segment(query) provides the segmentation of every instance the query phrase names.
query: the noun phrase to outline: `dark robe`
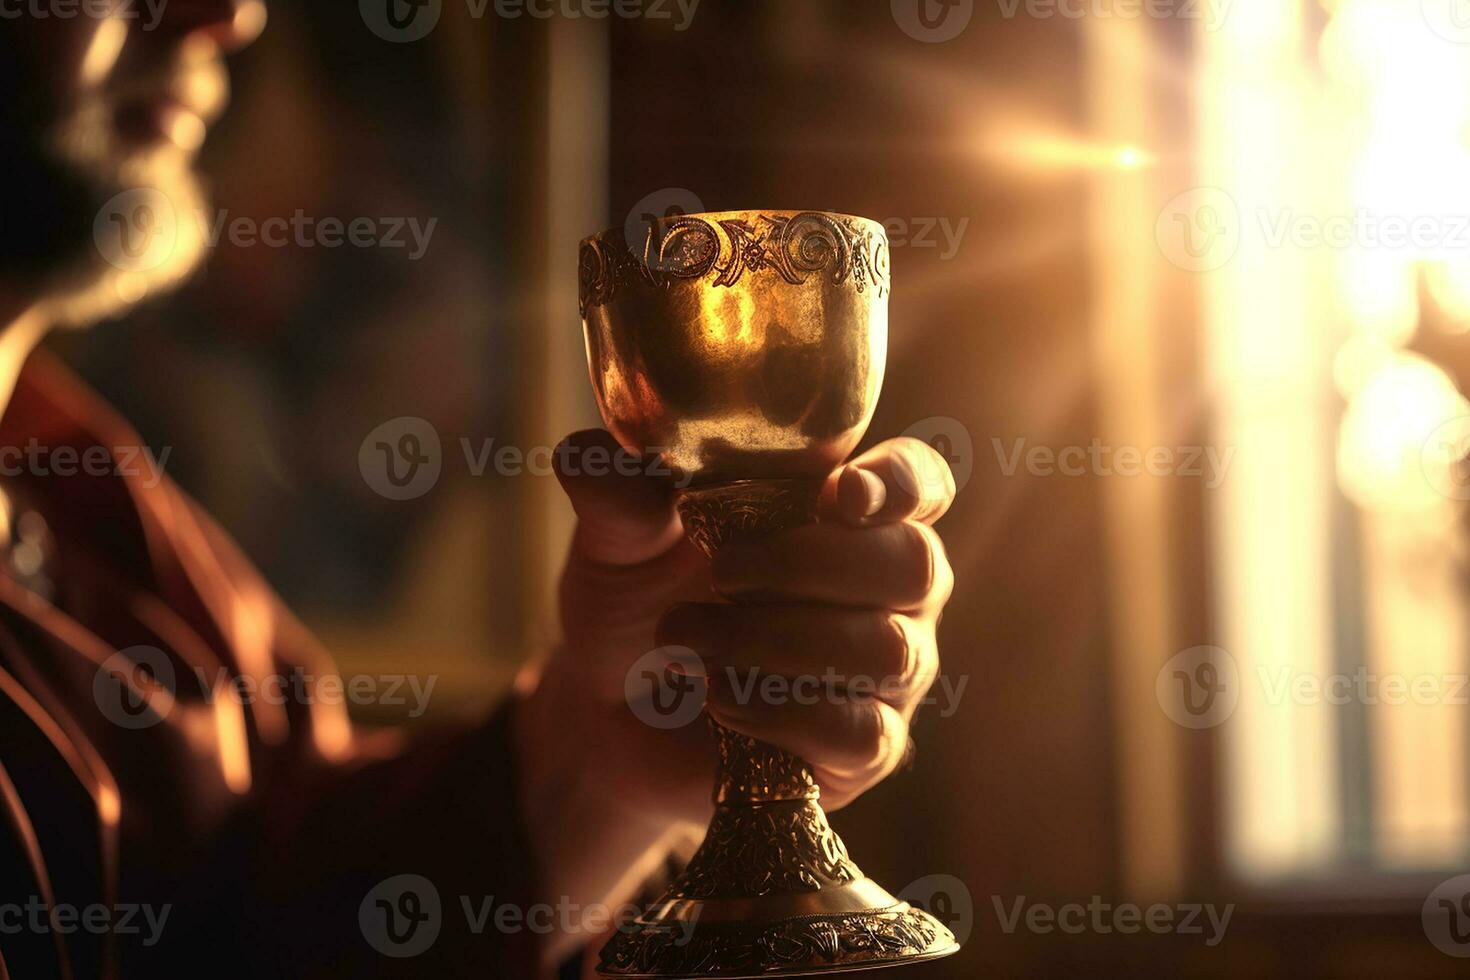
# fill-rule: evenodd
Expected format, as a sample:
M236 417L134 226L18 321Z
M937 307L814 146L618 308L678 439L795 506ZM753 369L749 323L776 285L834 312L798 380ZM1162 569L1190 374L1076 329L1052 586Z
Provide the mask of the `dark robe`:
M534 873L515 813L510 745L503 713L478 729L406 747L353 731L338 697L316 686L336 677L331 661L218 527L167 478L156 485L142 459L121 459L139 436L55 360L39 353L27 363L0 427L0 463L13 474L19 449L69 446L79 454L100 445L115 464L108 475L36 473L0 477L0 486L16 506L41 514L53 534L55 552L34 577L29 563L6 560L0 587L0 978L101 977L532 977L537 953L534 934L477 924L463 906L532 902ZM431 924L429 895L406 900L392 877L419 875L437 892L439 932L427 949L410 956L384 955L415 950L409 930ZM283 677L302 687L287 699L239 696ZM32 919L51 910L76 910L40 929Z

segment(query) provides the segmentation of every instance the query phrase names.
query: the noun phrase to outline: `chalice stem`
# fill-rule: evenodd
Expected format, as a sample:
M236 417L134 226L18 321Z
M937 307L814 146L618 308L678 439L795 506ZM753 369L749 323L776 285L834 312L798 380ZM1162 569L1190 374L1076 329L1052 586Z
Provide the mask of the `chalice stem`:
M715 735L719 753L714 798L717 806L747 806L785 800L814 800L818 798L817 784L808 764L797 756L769 744L740 734L711 719L710 724Z
M719 751L714 814L703 842L688 865L648 914L614 936L602 950L599 970L604 976L653 978L764 977L855 969L947 955L956 948L951 933L926 913L896 899L859 871L818 803L820 792L809 766L797 756L711 721ZM748 480L689 488L680 493L678 507L690 539L709 556L736 538L762 535L815 520L821 480Z
M686 489L679 494L678 508L689 538L711 559L724 545L740 539L759 537L816 520L821 480L743 480ZM808 764L794 755L732 731L711 720L720 753L713 801L720 806L765 803L783 800L815 800L819 794Z

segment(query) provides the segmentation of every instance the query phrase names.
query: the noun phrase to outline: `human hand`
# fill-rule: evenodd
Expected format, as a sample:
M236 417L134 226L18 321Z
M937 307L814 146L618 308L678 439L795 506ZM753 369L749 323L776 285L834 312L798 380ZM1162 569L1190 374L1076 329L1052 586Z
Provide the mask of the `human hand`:
M655 647L684 647L696 652L709 680L707 708L723 725L797 753L811 765L827 809L842 807L892 772L906 755L909 722L939 671L935 627L954 582L943 546L931 526L953 501L954 482L942 457L917 439L886 441L834 471L822 489L818 523L728 545L710 563L686 540L669 490L651 479L600 468L597 476L561 465L559 476L579 518L561 589L563 645L541 669L534 690L518 708L524 806L550 886L591 901L618 901L661 853L657 844L675 827L701 824L708 818L715 755L707 726L698 722L667 730L644 723L626 698L628 672ZM592 430L571 435L557 463L620 451L606 432ZM770 675L783 680L774 688L761 682Z

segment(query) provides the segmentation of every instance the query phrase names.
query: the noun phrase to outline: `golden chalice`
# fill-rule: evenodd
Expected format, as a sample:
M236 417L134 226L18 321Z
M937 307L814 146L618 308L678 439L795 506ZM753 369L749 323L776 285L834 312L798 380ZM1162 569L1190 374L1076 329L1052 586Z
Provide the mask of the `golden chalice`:
M757 535L815 520L818 492L826 476L853 450L871 419L882 383L887 345L888 244L882 225L865 219L821 212L749 211L674 216L654 221L640 251L629 247L621 228L584 240L579 257L580 296L589 367L602 418L625 449L660 458L678 484L678 508L690 538L709 556L735 537ZM720 746L713 818L704 841L686 869L652 908L608 941L598 968L605 977L762 977L888 966L948 955L958 948L952 933L930 915L895 898L859 870L826 819L812 772L800 758L712 723Z

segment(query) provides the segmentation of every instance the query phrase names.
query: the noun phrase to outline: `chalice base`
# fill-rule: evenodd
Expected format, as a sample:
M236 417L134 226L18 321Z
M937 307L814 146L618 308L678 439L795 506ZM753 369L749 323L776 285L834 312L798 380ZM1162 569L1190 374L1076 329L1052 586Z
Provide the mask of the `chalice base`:
M602 950L599 971L603 976L633 978L756 978L865 970L915 963L947 956L960 949L951 932L926 912L897 899L869 878L804 894L748 899L665 900L616 934Z
M798 757L712 722L720 757L714 800L716 809L705 839L685 870L648 912L617 931L601 951L598 973L609 978L754 978L874 969L939 958L959 950L954 935L931 915L898 899L860 872L818 802L820 791L809 767ZM819 480L747 480L684 489L678 506L690 539L709 556L734 538L760 535L816 519Z

